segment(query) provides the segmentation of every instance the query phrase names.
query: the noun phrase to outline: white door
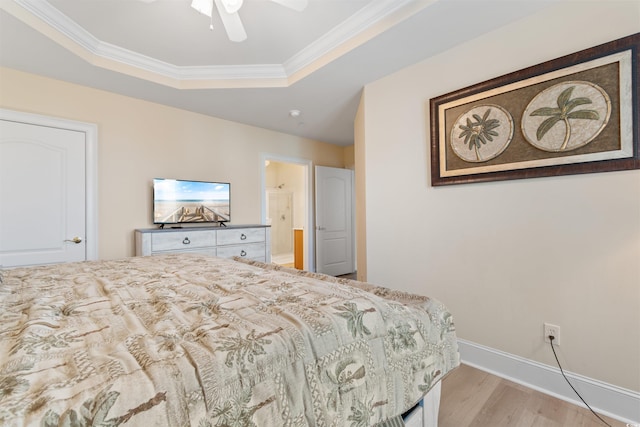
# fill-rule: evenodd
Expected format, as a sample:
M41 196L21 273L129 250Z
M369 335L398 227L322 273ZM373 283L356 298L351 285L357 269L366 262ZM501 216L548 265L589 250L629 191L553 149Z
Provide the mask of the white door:
M316 267L318 272L336 276L354 272L353 195L353 171L346 169L323 167L317 166L315 170L316 196Z
M0 120L0 265L6 267L87 260L86 248L85 151L85 132L4 120Z

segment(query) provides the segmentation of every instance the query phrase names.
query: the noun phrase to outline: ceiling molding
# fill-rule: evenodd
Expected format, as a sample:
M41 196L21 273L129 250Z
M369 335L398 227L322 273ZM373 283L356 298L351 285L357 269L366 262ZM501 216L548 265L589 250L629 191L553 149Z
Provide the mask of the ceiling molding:
M434 1L396 0L374 0L351 17L282 64L265 64L214 66L178 66L108 43L101 41L45 0L14 0L10 2L0 2L0 7L28 25L93 65L178 89L285 87L289 86L364 43L392 26L400 20L405 19Z
M334 60L363 44L402 21L408 18L437 0L374 0L343 23L335 27L329 32L287 61L284 65L290 84L294 83Z
M291 75L303 69L327 54L333 51L360 34L364 31L381 22L384 18L400 9L404 8L408 3L415 2L414 0L398 0L394 1L382 0L374 0L348 19L331 30L285 62L284 67L288 74Z

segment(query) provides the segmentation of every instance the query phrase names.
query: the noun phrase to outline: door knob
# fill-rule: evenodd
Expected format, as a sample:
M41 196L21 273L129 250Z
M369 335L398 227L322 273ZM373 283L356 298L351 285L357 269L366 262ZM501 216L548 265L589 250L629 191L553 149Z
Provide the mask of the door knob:
M83 239L77 236L70 239L65 239L64 242L71 242L77 244L81 243Z

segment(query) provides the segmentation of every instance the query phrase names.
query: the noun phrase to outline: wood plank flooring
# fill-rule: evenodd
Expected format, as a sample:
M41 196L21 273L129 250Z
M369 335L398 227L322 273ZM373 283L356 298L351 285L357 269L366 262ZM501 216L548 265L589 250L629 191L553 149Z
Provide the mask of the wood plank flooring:
M439 416L439 427L604 427L606 426L587 409L572 404L536 391L463 364L443 379L441 402ZM626 424L601 415L604 420L613 427L625 427Z
M587 409L564 401L463 364L443 380L441 402L439 416L439 427L607 427ZM626 427L625 423L600 415L611 427ZM356 279L356 272L339 277Z

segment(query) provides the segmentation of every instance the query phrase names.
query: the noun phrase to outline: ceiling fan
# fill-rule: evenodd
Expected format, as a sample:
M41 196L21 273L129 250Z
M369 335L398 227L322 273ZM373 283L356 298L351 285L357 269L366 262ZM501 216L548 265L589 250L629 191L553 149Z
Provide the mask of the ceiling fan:
M192 0L191 7L203 14L211 18L213 14L213 7L214 3L228 36L231 41L238 42L244 41L247 37L244 27L238 13L243 4L243 0ZM308 0L270 0L273 2L297 11L303 11L308 4Z

